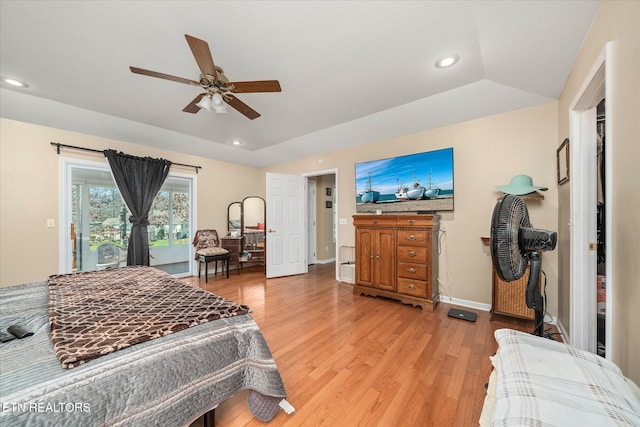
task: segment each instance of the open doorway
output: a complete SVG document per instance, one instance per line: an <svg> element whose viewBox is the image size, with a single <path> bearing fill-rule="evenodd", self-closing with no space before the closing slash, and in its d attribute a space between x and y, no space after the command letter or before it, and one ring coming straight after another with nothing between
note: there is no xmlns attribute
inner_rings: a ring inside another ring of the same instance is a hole
<svg viewBox="0 0 640 427"><path fill-rule="evenodd" d="M614 142L610 131L614 117L607 112L607 105L611 99L608 64L606 60L611 44L607 45L588 75L570 107L571 152L570 157L571 170L570 189L570 222L571 226L570 249L571 294L570 321L570 343L579 348L611 358L610 352L604 349L611 349L611 322L612 310L610 294L615 287L614 273L606 259L613 259L611 240L611 147ZM606 145L602 144L602 164L598 167L598 140L606 135ZM599 296L597 290L603 284L596 279L598 275L606 278L606 288ZM598 223L598 200L602 202L602 222ZM600 311L606 313L598 323L598 295L601 300ZM598 258L606 247L606 257L601 263ZM602 185L603 194L598 194L598 185ZM598 184L599 170L604 172ZM603 120L599 127L598 114ZM604 342L598 345L598 338Z"/></svg>
<svg viewBox="0 0 640 427"><path fill-rule="evenodd" d="M305 174L308 180L307 191L308 257L308 264L325 264L336 262L338 235L337 219L338 205L337 170L328 170ZM337 268L336 269L336 277L338 277Z"/></svg>

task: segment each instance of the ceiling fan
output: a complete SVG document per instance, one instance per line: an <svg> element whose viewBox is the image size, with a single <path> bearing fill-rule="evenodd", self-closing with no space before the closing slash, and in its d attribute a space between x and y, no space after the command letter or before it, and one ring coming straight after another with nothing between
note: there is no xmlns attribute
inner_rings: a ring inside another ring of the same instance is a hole
<svg viewBox="0 0 640 427"><path fill-rule="evenodd" d="M198 95L183 109L184 112L197 113L202 108L219 113L226 113L225 103L229 105L251 120L261 116L260 114L234 96L238 93L280 92L281 88L278 80L270 80L231 82L224 74L223 69L215 65L207 42L189 35L184 34L201 72L200 80L197 81L130 66L130 70L134 73L155 77L201 87L205 92Z"/></svg>

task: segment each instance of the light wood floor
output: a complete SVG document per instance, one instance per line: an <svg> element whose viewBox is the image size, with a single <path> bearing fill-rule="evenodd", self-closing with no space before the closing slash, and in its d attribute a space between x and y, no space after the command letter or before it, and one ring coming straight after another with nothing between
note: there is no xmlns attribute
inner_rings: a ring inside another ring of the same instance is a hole
<svg viewBox="0 0 640 427"><path fill-rule="evenodd" d="M446 317L450 305L441 302L433 313L385 299L352 295L352 286L335 281L335 264L311 266L309 274L266 280L259 267L245 270L238 276L232 271L229 280L222 275L211 276L207 285L202 277L183 279L222 296L250 306L253 311L252 316L261 328L281 373L288 395L287 399L297 410L290 416L282 411L270 422L270 426L477 426L491 367L489 357L497 350L492 331L506 327L527 331L534 329L532 323L508 318L490 321L490 313L479 311L476 323ZM264 424L253 417L247 407L245 391L222 403L216 411L216 426L259 426ZM194 426L203 425L199 420Z"/></svg>

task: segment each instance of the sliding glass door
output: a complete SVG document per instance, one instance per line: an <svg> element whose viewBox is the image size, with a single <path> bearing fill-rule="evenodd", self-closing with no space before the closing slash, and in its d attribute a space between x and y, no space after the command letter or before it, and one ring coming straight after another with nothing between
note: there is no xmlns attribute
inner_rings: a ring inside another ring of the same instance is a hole
<svg viewBox="0 0 640 427"><path fill-rule="evenodd" d="M131 225L128 220L130 213L121 197L107 164L67 161L63 160L63 208L62 217L68 227L63 240L62 272L86 271L126 265L127 249ZM190 175L170 173L154 202L149 214L148 234L151 259L149 264L177 276L186 276L191 274L192 256L191 242L193 218L193 197L196 177Z"/></svg>

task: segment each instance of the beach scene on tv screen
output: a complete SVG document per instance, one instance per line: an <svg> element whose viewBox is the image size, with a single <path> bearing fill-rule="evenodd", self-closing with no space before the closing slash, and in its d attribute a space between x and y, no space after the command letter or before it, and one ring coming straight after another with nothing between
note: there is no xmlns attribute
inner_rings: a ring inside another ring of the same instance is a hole
<svg viewBox="0 0 640 427"><path fill-rule="evenodd" d="M449 211L454 209L453 161L453 148L443 149L360 163L355 165L356 185L356 212L392 212Z"/></svg>

